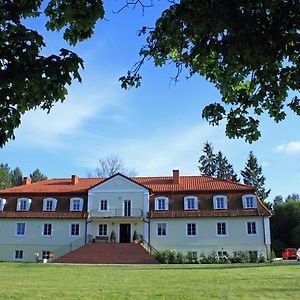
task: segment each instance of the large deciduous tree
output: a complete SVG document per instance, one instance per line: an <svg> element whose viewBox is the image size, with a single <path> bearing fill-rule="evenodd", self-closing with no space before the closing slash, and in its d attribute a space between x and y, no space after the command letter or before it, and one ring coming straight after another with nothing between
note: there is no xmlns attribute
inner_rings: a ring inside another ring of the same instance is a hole
<svg viewBox="0 0 300 300"><path fill-rule="evenodd" d="M37 0L16 1L12 0L7 0L0 3L0 148L4 145L7 140L14 137L14 129L20 125L22 115L29 110L39 107L49 112L52 107L56 102L64 100L67 93L66 86L71 84L73 79L81 80L78 69L83 66L83 60L75 53L66 49L60 49L58 53L47 56L43 55L43 50L46 45L42 35L35 30L26 27L24 20L31 17L39 17L42 9L47 19L46 28L53 31L63 31L63 38L71 45L88 38L92 35L95 22L104 16L102 0L51 0L47 1Z"/></svg>
<svg viewBox="0 0 300 300"><path fill-rule="evenodd" d="M163 12L156 22L154 28L143 27L140 33L146 35L146 45L140 50L141 59L127 75L120 78L123 87L139 86L141 80L140 69L145 60L152 59L155 65L159 67L173 63L177 69L176 80L184 67L188 70L190 76L197 74L202 76L215 85L221 94L221 103L212 103L204 108L202 115L210 124L218 125L222 120L226 121L226 135L231 138L243 137L249 142L256 141L260 136L259 123L259 116L266 113L277 122L285 119L287 107L300 116L300 101L298 95L300 87L300 2L296 0L277 1L271 0L262 1L258 0L219 1L209 0L183 0L179 1L170 1L170 7ZM288 91L298 92L289 96ZM127 1L135 3L144 1Z"/></svg>
<svg viewBox="0 0 300 300"><path fill-rule="evenodd" d="M245 184L252 186L256 188L259 196L262 201L266 200L270 192L270 190L265 189L265 178L262 173L262 168L258 163L257 159L254 155L252 151L250 151L245 167L241 172L242 177Z"/></svg>

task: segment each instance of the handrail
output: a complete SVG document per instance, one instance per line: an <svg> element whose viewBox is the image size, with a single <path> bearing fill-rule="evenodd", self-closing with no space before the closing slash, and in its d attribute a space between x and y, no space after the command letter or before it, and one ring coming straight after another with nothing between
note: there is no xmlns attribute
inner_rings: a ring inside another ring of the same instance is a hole
<svg viewBox="0 0 300 300"><path fill-rule="evenodd" d="M158 254L160 252L155 248L147 241L142 238L140 241L144 246L145 249L152 255Z"/></svg>
<svg viewBox="0 0 300 300"><path fill-rule="evenodd" d="M112 218L142 218L143 216L143 210L138 208L136 209L132 209L129 211L127 211L127 212L122 209L113 209L103 210L93 209L89 211L89 216L92 217Z"/></svg>

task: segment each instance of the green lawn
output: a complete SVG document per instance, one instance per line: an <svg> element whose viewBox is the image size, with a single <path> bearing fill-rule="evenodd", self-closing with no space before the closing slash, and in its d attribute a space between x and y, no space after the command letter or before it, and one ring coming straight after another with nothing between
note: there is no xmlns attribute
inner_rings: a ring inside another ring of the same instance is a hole
<svg viewBox="0 0 300 300"><path fill-rule="evenodd" d="M300 263L287 263L226 265L165 265L145 266L137 265L123 266L113 265L109 266L85 265L67 265L12 263L0 263L0 299L7 299L145 299L211 299L215 298L226 299L300 299Z"/></svg>

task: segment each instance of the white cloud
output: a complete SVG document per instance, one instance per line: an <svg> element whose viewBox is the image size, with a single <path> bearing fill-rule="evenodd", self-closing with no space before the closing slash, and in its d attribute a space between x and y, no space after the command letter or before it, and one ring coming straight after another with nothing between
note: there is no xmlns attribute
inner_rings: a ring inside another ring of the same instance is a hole
<svg viewBox="0 0 300 300"><path fill-rule="evenodd" d="M287 144L282 144L276 147L275 151L280 153L284 153L290 155L300 155L300 141L292 141L294 142L290 142Z"/></svg>

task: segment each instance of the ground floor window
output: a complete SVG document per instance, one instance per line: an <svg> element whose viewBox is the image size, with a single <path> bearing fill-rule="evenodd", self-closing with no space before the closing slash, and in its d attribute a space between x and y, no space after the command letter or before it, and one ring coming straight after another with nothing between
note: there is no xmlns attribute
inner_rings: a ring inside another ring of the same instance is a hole
<svg viewBox="0 0 300 300"><path fill-rule="evenodd" d="M157 223L157 236L166 236L167 234L167 224L165 223Z"/></svg>
<svg viewBox="0 0 300 300"><path fill-rule="evenodd" d="M42 251L42 259L49 259L53 257L53 255L51 251L45 250L46 251Z"/></svg>
<svg viewBox="0 0 300 300"><path fill-rule="evenodd" d="M79 229L79 227L80 229L79 224L75 223L77 224L71 224L71 236L79 236L79 231L80 233Z"/></svg>
<svg viewBox="0 0 300 300"><path fill-rule="evenodd" d="M23 258L23 250L15 250L14 258L17 260L22 260Z"/></svg>
<svg viewBox="0 0 300 300"><path fill-rule="evenodd" d="M223 251L218 251L217 254L219 259L227 259L228 257L228 252L226 251L221 250Z"/></svg>
<svg viewBox="0 0 300 300"><path fill-rule="evenodd" d="M194 260L197 260L198 258L198 256L197 251L189 251L188 253L187 251L187 255L190 259Z"/></svg>
<svg viewBox="0 0 300 300"><path fill-rule="evenodd" d="M196 223L187 223L187 235L190 236L196 236L197 234Z"/></svg>
<svg viewBox="0 0 300 300"><path fill-rule="evenodd" d="M99 224L99 236L108 236L107 224Z"/></svg>

